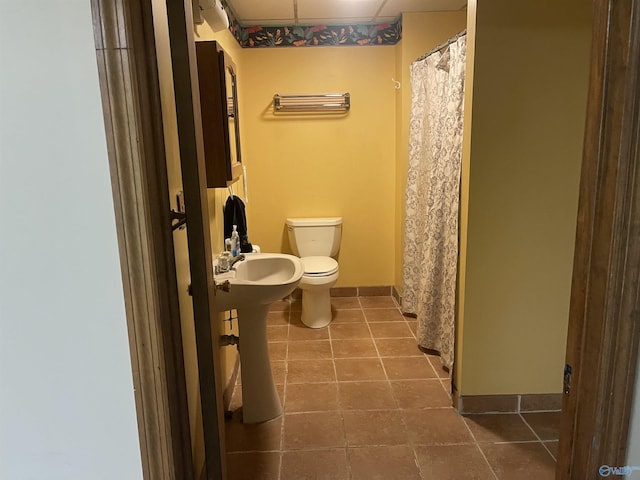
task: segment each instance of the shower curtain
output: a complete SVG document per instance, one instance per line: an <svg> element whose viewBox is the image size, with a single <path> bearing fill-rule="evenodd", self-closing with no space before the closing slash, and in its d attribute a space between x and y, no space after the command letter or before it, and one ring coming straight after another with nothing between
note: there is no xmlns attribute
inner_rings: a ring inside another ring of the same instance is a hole
<svg viewBox="0 0 640 480"><path fill-rule="evenodd" d="M443 52L438 51L412 64L410 68L412 93L411 99L409 161L406 196L405 243L403 254L403 281L402 310L417 315L417 331L418 343L421 347L439 352L444 366L451 369L453 362L455 326L455 303L458 254L458 220L462 142L464 84L466 38L463 34Z"/></svg>

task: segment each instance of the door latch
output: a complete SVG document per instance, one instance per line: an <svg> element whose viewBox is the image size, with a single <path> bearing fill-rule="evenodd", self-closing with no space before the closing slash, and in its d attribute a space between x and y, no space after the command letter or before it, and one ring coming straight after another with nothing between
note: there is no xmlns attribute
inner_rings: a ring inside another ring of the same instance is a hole
<svg viewBox="0 0 640 480"><path fill-rule="evenodd" d="M563 390L564 395L569 395L570 393L571 383L572 369L571 365L567 364L566 364L564 368Z"/></svg>

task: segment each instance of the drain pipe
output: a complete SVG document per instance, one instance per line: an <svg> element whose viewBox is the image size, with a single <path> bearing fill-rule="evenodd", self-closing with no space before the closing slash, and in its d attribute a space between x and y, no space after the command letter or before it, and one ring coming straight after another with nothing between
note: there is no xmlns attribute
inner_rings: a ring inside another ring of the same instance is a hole
<svg viewBox="0 0 640 480"><path fill-rule="evenodd" d="M234 335L221 335L220 338L220 346L224 346L235 345L239 348L239 345L240 339L238 336Z"/></svg>

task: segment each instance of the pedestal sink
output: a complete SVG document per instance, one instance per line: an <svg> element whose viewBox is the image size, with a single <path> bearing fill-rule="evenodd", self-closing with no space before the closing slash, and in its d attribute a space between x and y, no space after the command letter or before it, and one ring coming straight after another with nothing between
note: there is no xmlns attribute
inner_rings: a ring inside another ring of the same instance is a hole
<svg viewBox="0 0 640 480"><path fill-rule="evenodd" d="M240 356L244 423L256 423L266 421L281 415L282 407L273 380L269 358L266 329L266 319L270 304L287 296L296 288L304 272L303 265L299 258L291 255L270 253L246 254L245 260L237 262L230 272L215 275L215 282L219 285L229 280L229 292L217 290L214 305L217 312L237 309L240 341L239 348Z"/></svg>

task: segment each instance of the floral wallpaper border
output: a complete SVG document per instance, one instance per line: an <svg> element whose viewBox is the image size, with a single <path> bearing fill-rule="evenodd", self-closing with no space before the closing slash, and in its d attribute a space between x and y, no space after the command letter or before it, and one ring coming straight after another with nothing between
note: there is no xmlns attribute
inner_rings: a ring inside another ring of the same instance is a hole
<svg viewBox="0 0 640 480"><path fill-rule="evenodd" d="M232 12L227 8L230 24L229 29L242 48L268 47L300 47L323 46L364 46L395 45L401 39L402 27L401 17L391 23L342 25L288 26L244 26L240 25Z"/></svg>

